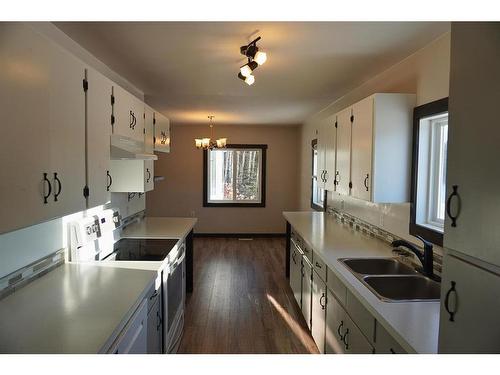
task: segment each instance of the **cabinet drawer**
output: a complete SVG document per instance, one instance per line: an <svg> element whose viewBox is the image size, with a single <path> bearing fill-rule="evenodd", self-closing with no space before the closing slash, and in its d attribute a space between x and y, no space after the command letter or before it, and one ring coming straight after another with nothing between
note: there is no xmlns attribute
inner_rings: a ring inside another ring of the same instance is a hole
<svg viewBox="0 0 500 375"><path fill-rule="evenodd" d="M403 354L407 353L396 341L382 326L378 321L376 324L375 353L380 354Z"/></svg>
<svg viewBox="0 0 500 375"><path fill-rule="evenodd" d="M346 308L350 316L354 322L369 341L372 345L374 343L375 335L375 320L371 313L367 310L351 292L347 290L347 299Z"/></svg>
<svg viewBox="0 0 500 375"><path fill-rule="evenodd" d="M327 283L328 287L335 296L343 306L346 306L347 292L347 290L345 286L335 274L329 269L327 271Z"/></svg>
<svg viewBox="0 0 500 375"><path fill-rule="evenodd" d="M312 265L314 265L313 260L314 260L313 255L313 250L304 243L303 242L302 248L304 255L309 261Z"/></svg>
<svg viewBox="0 0 500 375"><path fill-rule="evenodd" d="M323 281L327 282L327 267L326 265L320 257L316 254L314 258L313 266L315 271Z"/></svg>

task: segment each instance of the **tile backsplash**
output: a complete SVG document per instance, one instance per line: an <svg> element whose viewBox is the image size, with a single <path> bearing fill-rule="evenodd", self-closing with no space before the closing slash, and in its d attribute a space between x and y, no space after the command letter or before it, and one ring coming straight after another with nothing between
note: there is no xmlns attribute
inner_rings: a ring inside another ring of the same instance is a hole
<svg viewBox="0 0 500 375"><path fill-rule="evenodd" d="M365 234L370 237L374 237L390 244L395 240L401 239L403 238L378 226L361 219L349 213L342 211L328 205L326 212L333 217L339 222ZM400 257L403 262L411 264L414 267L421 267L420 262L412 252L405 249L400 248L392 250L394 254ZM442 255L440 254L434 253L434 272L439 276L441 275L442 265ZM423 253L423 248L417 244L416 245Z"/></svg>

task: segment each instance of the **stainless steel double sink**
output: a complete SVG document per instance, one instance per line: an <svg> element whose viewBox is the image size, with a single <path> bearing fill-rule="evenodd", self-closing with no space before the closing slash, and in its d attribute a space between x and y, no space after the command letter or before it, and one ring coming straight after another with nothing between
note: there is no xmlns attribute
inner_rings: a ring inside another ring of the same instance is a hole
<svg viewBox="0 0 500 375"><path fill-rule="evenodd" d="M394 258L344 258L338 260L346 267L382 301L390 302L438 301L440 298L440 284L420 274L413 268L401 262Z"/></svg>

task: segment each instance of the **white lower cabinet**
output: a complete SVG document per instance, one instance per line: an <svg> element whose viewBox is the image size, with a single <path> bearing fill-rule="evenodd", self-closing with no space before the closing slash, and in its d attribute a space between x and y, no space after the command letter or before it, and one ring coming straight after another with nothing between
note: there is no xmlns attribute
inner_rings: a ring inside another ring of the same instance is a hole
<svg viewBox="0 0 500 375"><path fill-rule="evenodd" d="M297 250L292 243L292 247L290 251L290 274L289 278L290 284L294 297L297 302L299 307L301 307L302 297L302 254Z"/></svg>
<svg viewBox="0 0 500 375"><path fill-rule="evenodd" d="M156 293L149 297L148 309L147 330L147 350L148 354L162 354L162 337L163 331L161 303L161 287Z"/></svg>
<svg viewBox="0 0 500 375"><path fill-rule="evenodd" d="M378 354L408 354L387 331L384 327L377 322L376 331L375 353Z"/></svg>
<svg viewBox="0 0 500 375"><path fill-rule="evenodd" d="M326 284L319 276L316 272L313 272L312 289L311 321L311 332L315 342L320 352L321 353L325 353L325 330L326 308L327 299L326 290Z"/></svg>
<svg viewBox="0 0 500 375"><path fill-rule="evenodd" d="M388 353L406 353L399 343L388 333L363 304L347 287L312 248L307 247L306 243L292 228L291 235L290 264L290 286L313 338L320 352L328 354L336 353L357 354ZM496 293L494 300L500 300L500 294ZM500 314L500 309L494 310L495 314ZM496 337L500 337L500 331Z"/></svg>
<svg viewBox="0 0 500 375"><path fill-rule="evenodd" d="M110 167L110 172L112 183L110 190L112 192L136 192L143 193L154 189L154 167L153 160L111 160Z"/></svg>
<svg viewBox="0 0 500 375"><path fill-rule="evenodd" d="M439 344L438 352L443 353L500 353L500 325L491 322L497 322L500 315L500 275L494 273L450 255L446 255L443 264L443 276L441 286L441 302Z"/></svg>
<svg viewBox="0 0 500 375"><path fill-rule="evenodd" d="M148 303L147 299L144 299L120 335L111 348L110 353L117 354L147 354L147 339L148 307Z"/></svg>
<svg viewBox="0 0 500 375"><path fill-rule="evenodd" d="M302 289L302 300L301 309L305 320L309 329L311 329L311 314L312 292L312 271L313 273L312 265L307 261L305 257L303 259L303 265L302 270L303 268Z"/></svg>
<svg viewBox="0 0 500 375"><path fill-rule="evenodd" d="M344 309L335 298L332 293L328 289L327 294L326 324L325 341L325 353L330 354L370 354L374 351L372 346L364 336L359 328L354 323Z"/></svg>

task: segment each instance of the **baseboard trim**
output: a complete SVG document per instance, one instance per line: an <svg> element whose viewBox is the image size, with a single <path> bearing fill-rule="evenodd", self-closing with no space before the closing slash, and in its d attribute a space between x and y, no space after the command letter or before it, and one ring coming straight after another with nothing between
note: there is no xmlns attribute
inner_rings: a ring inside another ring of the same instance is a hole
<svg viewBox="0 0 500 375"><path fill-rule="evenodd" d="M199 238L208 238L206 237L215 238L282 238L286 237L286 233L194 233L194 237Z"/></svg>

